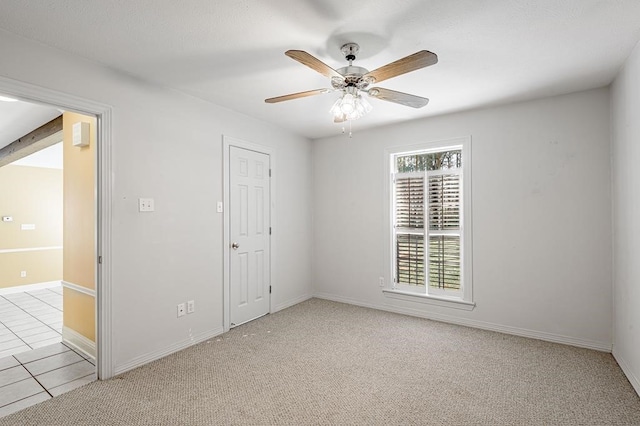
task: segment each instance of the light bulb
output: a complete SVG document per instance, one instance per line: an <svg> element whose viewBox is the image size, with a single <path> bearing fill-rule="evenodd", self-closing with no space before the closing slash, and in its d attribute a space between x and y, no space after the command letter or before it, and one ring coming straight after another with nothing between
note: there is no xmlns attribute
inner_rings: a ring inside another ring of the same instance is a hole
<svg viewBox="0 0 640 426"><path fill-rule="evenodd" d="M343 98L339 98L333 105L330 110L329 113L336 119L343 115L342 110L341 112L340 106L342 99Z"/></svg>
<svg viewBox="0 0 640 426"><path fill-rule="evenodd" d="M349 114L355 109L355 104L354 97L352 94L348 93L347 94L346 93L342 99L342 100L340 108L343 113L348 115Z"/></svg>

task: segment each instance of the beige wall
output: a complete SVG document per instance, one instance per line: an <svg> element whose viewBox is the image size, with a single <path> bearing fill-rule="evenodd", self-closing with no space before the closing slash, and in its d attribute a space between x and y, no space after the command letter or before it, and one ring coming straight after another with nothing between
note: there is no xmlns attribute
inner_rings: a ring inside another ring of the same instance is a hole
<svg viewBox="0 0 640 426"><path fill-rule="evenodd" d="M10 287L62 279L62 249L56 249L14 252L18 249L27 249L62 246L63 209L62 204L63 178L62 170L56 169L22 166L8 165L0 168L0 216L13 216L13 222L0 222L0 288ZM21 224L35 224L35 230L21 230ZM26 277L21 277L21 271L26 271Z"/></svg>
<svg viewBox="0 0 640 426"><path fill-rule="evenodd" d="M64 326L70 328L84 336L95 343L95 301L94 297L76 291L69 288L63 288L63 313L64 317L63 322Z"/></svg>
<svg viewBox="0 0 640 426"><path fill-rule="evenodd" d="M95 118L66 111L63 115L63 129L64 209L64 223L63 240L64 244L63 269L63 280L69 283L95 290L96 239L95 186L95 176L96 122ZM95 298L78 292L69 288L65 288L63 298L63 325L77 332L95 342ZM82 147L72 146L72 125L78 121L90 122L90 146Z"/></svg>

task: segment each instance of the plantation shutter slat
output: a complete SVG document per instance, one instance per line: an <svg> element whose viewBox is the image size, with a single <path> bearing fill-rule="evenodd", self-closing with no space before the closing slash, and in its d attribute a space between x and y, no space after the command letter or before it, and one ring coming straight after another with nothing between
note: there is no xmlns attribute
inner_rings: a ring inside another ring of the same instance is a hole
<svg viewBox="0 0 640 426"><path fill-rule="evenodd" d="M437 231L451 231L460 230L460 174L441 174L428 177L428 195L429 245L428 250L429 272L429 283L430 287L448 290L460 290L460 235L437 235Z"/></svg>
<svg viewBox="0 0 640 426"><path fill-rule="evenodd" d="M452 174L450 175L442 175L430 176L428 180L429 230L455 229L459 229L460 221L460 174Z"/></svg>
<svg viewBox="0 0 640 426"><path fill-rule="evenodd" d="M424 177L398 177L395 183L396 229L411 230L421 234L398 232L396 236L396 282L411 285L425 285L425 271L424 222L424 208L425 204L424 189Z"/></svg>
<svg viewBox="0 0 640 426"><path fill-rule="evenodd" d="M424 178L420 177L415 178L400 178L396 179L396 227L401 228L424 228Z"/></svg>
<svg viewBox="0 0 640 426"><path fill-rule="evenodd" d="M413 234L398 234L396 241L396 280L400 283L412 285L424 285L425 281L425 276L424 259L425 255L424 250L424 236Z"/></svg>
<svg viewBox="0 0 640 426"><path fill-rule="evenodd" d="M429 236L429 286L438 288L456 290L460 289L460 237L456 235L442 235L438 236Z"/></svg>

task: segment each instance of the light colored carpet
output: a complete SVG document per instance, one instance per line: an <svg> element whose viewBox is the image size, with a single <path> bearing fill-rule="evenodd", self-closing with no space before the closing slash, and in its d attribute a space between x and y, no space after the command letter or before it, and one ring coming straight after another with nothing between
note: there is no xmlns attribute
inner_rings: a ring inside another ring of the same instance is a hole
<svg viewBox="0 0 640 426"><path fill-rule="evenodd" d="M321 300L313 299L280 312L241 326L221 336L104 382L95 382L0 420L0 425L131 425L302 424L469 425L640 425L640 400L610 354L457 326Z"/></svg>

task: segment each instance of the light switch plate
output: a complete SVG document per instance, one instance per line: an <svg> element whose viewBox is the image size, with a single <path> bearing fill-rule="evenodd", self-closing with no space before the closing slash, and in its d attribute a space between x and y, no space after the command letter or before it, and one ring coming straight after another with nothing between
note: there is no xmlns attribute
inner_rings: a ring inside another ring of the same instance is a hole
<svg viewBox="0 0 640 426"><path fill-rule="evenodd" d="M154 210L154 199L152 198L139 198L139 212L153 212Z"/></svg>
<svg viewBox="0 0 640 426"><path fill-rule="evenodd" d="M3 222L11 222L13 221L13 217L11 216L3 216L2 219Z"/></svg>
<svg viewBox="0 0 640 426"><path fill-rule="evenodd" d="M185 303L181 303L177 305L177 317L180 317L185 315Z"/></svg>
<svg viewBox="0 0 640 426"><path fill-rule="evenodd" d="M223 211L223 203L222 201L218 201L217 204L217 213L222 213Z"/></svg>

